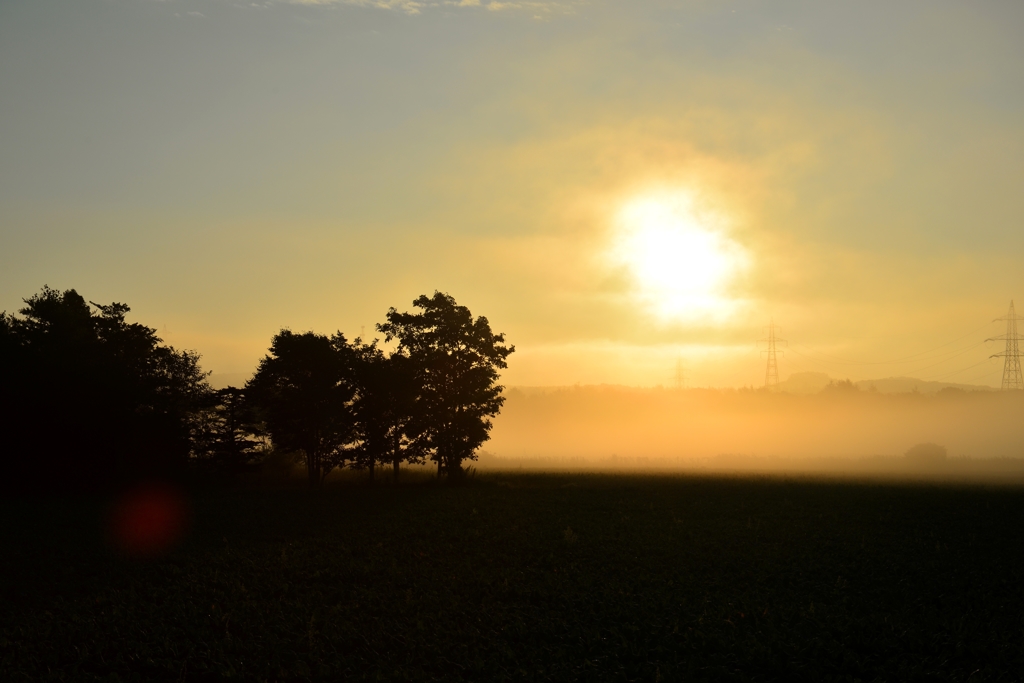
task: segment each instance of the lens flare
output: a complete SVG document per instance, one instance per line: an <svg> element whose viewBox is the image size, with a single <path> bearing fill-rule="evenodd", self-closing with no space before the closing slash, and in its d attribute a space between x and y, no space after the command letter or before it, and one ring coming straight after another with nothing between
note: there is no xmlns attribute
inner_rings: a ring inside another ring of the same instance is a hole
<svg viewBox="0 0 1024 683"><path fill-rule="evenodd" d="M187 511L184 499L176 489L163 485L143 485L129 492L118 500L112 512L110 523L113 541L124 554L137 557L151 557L163 555L173 547L183 534L187 519Z"/></svg>
<svg viewBox="0 0 1024 683"><path fill-rule="evenodd" d="M729 296L728 288L737 273L747 267L749 259L745 250L721 231L717 217L697 212L689 195L676 194L635 199L623 206L617 217L617 231L612 250L612 260L629 271L636 296L661 319L684 321L707 319L717 320L729 317L734 311L739 301Z"/></svg>

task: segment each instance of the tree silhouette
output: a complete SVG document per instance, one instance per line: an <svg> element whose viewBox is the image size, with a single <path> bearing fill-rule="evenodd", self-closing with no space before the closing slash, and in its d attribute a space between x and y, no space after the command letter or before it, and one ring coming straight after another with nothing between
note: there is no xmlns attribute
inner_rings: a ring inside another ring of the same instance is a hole
<svg viewBox="0 0 1024 683"><path fill-rule="evenodd" d="M165 475L184 467L188 459L190 418L210 390L195 353L162 345L154 329L125 321L130 309L125 304L91 305L74 290L60 291L46 288L26 301L19 316L0 314L0 425L6 442L2 457L10 480L31 479L38 486L48 481L65 485L109 484L127 478Z"/></svg>
<svg viewBox="0 0 1024 683"><path fill-rule="evenodd" d="M275 447L304 454L310 487L319 487L328 474L352 455L351 449L357 438L354 404L357 389L355 373L356 354L340 332L330 338L310 332L298 334L283 330L272 339L269 354L262 359L254 376L246 385L246 391L265 424Z"/></svg>
<svg viewBox="0 0 1024 683"><path fill-rule="evenodd" d="M260 437L264 431L251 402L247 401L243 388L227 387L211 393L203 410L198 413L193 423L193 455L199 462L225 474L237 474L249 468L264 454L264 442Z"/></svg>
<svg viewBox="0 0 1024 683"><path fill-rule="evenodd" d="M359 396L355 408L361 442L358 451L357 462L370 470L372 481L375 464L392 464L394 481L398 480L401 462L419 463L425 458L419 437L421 430L418 400L419 394L418 378L412 360L401 351L386 356L374 343L357 347Z"/></svg>
<svg viewBox="0 0 1024 683"><path fill-rule="evenodd" d="M492 424L489 418L497 415L505 400L501 395L503 387L497 384L499 370L507 367L506 359L514 350L513 346L503 346L504 335L492 333L488 320L482 316L474 319L467 307L457 305L452 296L436 291L432 297L422 295L413 302L419 313L399 313L394 307L389 310L386 323L377 325L377 329L385 335L385 341L398 340L400 352L408 355L418 379L419 396L417 412L421 421L416 441L438 465L438 472L453 476L462 475L462 461L476 459L475 450L488 439Z"/></svg>

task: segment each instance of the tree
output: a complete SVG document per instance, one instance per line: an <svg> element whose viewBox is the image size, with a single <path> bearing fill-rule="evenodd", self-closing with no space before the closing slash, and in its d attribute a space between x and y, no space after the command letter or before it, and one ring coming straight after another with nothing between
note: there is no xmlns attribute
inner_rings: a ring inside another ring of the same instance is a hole
<svg viewBox="0 0 1024 683"><path fill-rule="evenodd" d="M399 352L407 354L415 371L419 392L417 412L421 420L417 441L438 465L438 474L462 475L462 461L476 459L475 450L488 439L492 424L489 418L497 415L504 402L503 387L497 384L499 370L507 367L506 359L514 350L514 346L503 346L505 335L492 333L488 320L482 316L474 319L467 307L457 305L452 296L436 291L432 297L422 295L413 302L419 313L399 313L394 307L389 310L386 323L377 325L377 329L385 335L385 341L399 340Z"/></svg>
<svg viewBox="0 0 1024 683"><path fill-rule="evenodd" d="M405 353L397 352L386 356L374 343L358 346L358 398L355 407L360 439L357 462L370 470L372 481L375 464L392 464L394 481L398 480L401 462L422 462L424 455L418 436L420 431L418 408L419 391L415 369L412 361Z"/></svg>
<svg viewBox="0 0 1024 683"><path fill-rule="evenodd" d="M124 479L166 475L185 467L190 449L189 421L210 389L196 353L162 345L154 329L125 320L130 309L126 304L91 305L74 290L60 291L46 288L26 301L18 316L0 314L0 429L5 436L3 459L10 479L32 479L38 488L48 481L70 486L109 485Z"/></svg>
<svg viewBox="0 0 1024 683"><path fill-rule="evenodd" d="M264 423L275 447L303 454L311 488L319 487L331 470L345 462L357 437L354 406L356 394L355 353L343 335L339 332L330 338L310 332L298 334L283 329L272 341L269 354L262 359L254 376L246 385L246 391Z"/></svg>
<svg viewBox="0 0 1024 683"><path fill-rule="evenodd" d="M261 437L264 430L260 424L251 403L246 400L244 389L235 387L227 387L211 393L203 410L199 412L193 423L193 456L201 463L225 474L234 474L245 470L263 455L265 443Z"/></svg>

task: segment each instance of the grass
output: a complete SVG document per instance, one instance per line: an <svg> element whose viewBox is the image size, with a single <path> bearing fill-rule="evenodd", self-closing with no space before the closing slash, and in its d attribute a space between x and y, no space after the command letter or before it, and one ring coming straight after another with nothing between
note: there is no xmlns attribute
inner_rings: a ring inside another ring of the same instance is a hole
<svg viewBox="0 0 1024 683"><path fill-rule="evenodd" d="M2 504L2 612L0 616L0 680L350 680L723 681L1024 680L1024 492L1020 489L706 477L492 474L463 487L340 485L318 494L286 490L199 491L192 496L192 530L186 541L161 560L122 559L102 541L103 502L95 500L6 501Z"/></svg>

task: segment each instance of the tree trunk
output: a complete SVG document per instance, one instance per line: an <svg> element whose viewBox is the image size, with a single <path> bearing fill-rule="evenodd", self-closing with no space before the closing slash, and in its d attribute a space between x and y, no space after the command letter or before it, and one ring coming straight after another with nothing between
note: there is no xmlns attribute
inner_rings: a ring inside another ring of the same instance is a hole
<svg viewBox="0 0 1024 683"><path fill-rule="evenodd" d="M393 481L397 484L399 477L400 461L400 457L398 454L394 454L393 459Z"/></svg>
<svg viewBox="0 0 1024 683"><path fill-rule="evenodd" d="M375 467L375 461L371 460L369 464L369 475L370 483L372 484L374 483Z"/></svg>

